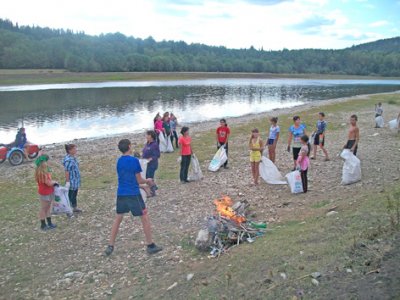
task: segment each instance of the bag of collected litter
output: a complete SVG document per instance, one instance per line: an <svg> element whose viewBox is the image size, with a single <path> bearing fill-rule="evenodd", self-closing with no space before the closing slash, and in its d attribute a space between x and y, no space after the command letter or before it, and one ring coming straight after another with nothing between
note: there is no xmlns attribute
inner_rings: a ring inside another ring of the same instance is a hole
<svg viewBox="0 0 400 300"><path fill-rule="evenodd" d="M342 175L342 180L341 184L344 185L348 185L357 182L361 180L361 169L360 160L348 149L344 149L340 155L345 161L343 166Z"/></svg>
<svg viewBox="0 0 400 300"><path fill-rule="evenodd" d="M221 166L227 161L227 157L226 153L225 146L221 146L223 147L220 147L214 156L209 165L208 170L211 171L215 172L218 171Z"/></svg>
<svg viewBox="0 0 400 300"><path fill-rule="evenodd" d="M174 150L171 139L171 136L167 136L166 139L167 145L166 152L170 153L173 152L174 152Z"/></svg>
<svg viewBox="0 0 400 300"><path fill-rule="evenodd" d="M68 194L69 190L65 187L59 186L55 186L54 191L55 196L55 200L53 201L52 210L52 214L56 215L59 214L63 214L72 215L73 211L70 203Z"/></svg>
<svg viewBox="0 0 400 300"><path fill-rule="evenodd" d="M146 175L148 160L146 159L141 158L140 160L139 158L139 162L142 170L141 174L142 178L146 179Z"/></svg>
<svg viewBox="0 0 400 300"><path fill-rule="evenodd" d="M287 184L287 183L273 162L266 157L262 156L260 165L259 166L259 171L260 175L265 182L269 184Z"/></svg>
<svg viewBox="0 0 400 300"><path fill-rule="evenodd" d="M395 119L391 120L388 124L389 124L389 128L392 130L394 130L398 129L398 123L397 119Z"/></svg>
<svg viewBox="0 0 400 300"><path fill-rule="evenodd" d="M188 180L191 181L197 181L202 179L203 177L199 162L194 153L191 158L190 170L188 176Z"/></svg>
<svg viewBox="0 0 400 300"><path fill-rule="evenodd" d="M376 126L379 128L383 128L384 126L384 120L382 116L379 116L375 118Z"/></svg>
<svg viewBox="0 0 400 300"><path fill-rule="evenodd" d="M140 193L144 202L146 203L147 199L147 196L146 191L142 188L140 188Z"/></svg>
<svg viewBox="0 0 400 300"><path fill-rule="evenodd" d="M301 177L300 172L297 170L287 174L285 177L287 178L291 192L295 194L298 193L303 193L303 189Z"/></svg>
<svg viewBox="0 0 400 300"><path fill-rule="evenodd" d="M167 141L162 131L161 133L160 131L159 136L159 144L160 152L162 153L167 152Z"/></svg>

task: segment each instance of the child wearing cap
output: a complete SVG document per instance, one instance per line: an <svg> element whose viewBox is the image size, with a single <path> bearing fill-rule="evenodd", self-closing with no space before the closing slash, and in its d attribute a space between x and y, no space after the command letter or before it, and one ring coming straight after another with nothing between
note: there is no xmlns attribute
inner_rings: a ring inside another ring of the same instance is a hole
<svg viewBox="0 0 400 300"><path fill-rule="evenodd" d="M42 231L47 231L47 230L56 228L56 225L52 223L51 218L51 204L55 197L54 192L54 186L58 183L52 180L50 167L49 169L47 162L49 159L49 155L42 155L37 158L35 162L36 166L35 174L35 178L38 185L38 192L41 205L41 208L39 213L39 217L41 225L40 227Z"/></svg>

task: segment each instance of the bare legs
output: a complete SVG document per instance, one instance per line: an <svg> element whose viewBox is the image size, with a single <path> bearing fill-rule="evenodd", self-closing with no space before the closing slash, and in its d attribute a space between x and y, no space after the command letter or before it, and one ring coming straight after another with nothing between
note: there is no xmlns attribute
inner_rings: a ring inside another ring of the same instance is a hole
<svg viewBox="0 0 400 300"><path fill-rule="evenodd" d="M40 200L41 204L41 208L39 214L39 218L40 220L44 220L48 217L50 217L51 201Z"/></svg>
<svg viewBox="0 0 400 300"><path fill-rule="evenodd" d="M251 162L251 169L252 173L253 181L255 185L258 185L259 173L259 166L260 162Z"/></svg>
<svg viewBox="0 0 400 300"><path fill-rule="evenodd" d="M145 236L146 244L149 245L153 243L152 239L151 226L150 220L148 214L146 213L145 215L141 216L141 218L143 229ZM123 214L117 214L115 219L111 230L111 234L109 242L109 245L114 246L117 234L118 234L119 228L124 216Z"/></svg>
<svg viewBox="0 0 400 300"><path fill-rule="evenodd" d="M313 154L313 159L316 159L317 155L317 150L318 146L320 147L323 152L325 156L325 160L329 160L328 152L327 151L324 147L323 145L314 145Z"/></svg>
<svg viewBox="0 0 400 300"><path fill-rule="evenodd" d="M275 156L276 150L275 152L276 148L276 145L268 145L269 158L274 164L275 162Z"/></svg>

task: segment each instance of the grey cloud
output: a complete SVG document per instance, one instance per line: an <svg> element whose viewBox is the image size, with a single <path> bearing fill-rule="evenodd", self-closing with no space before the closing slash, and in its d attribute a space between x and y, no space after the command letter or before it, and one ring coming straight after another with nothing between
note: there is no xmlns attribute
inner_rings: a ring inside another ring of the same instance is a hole
<svg viewBox="0 0 400 300"><path fill-rule="evenodd" d="M298 23L287 26L285 27L288 29L299 31L300 31L305 34L314 34L320 31L323 26L328 26L333 25L335 24L335 20L329 19L319 15L314 15Z"/></svg>

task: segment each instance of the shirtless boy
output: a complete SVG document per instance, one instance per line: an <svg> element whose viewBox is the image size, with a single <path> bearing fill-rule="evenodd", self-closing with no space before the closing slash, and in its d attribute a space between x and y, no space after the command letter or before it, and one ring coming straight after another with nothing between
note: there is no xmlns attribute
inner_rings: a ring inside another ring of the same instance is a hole
<svg viewBox="0 0 400 300"><path fill-rule="evenodd" d="M350 149L351 153L352 151L355 156L357 153L358 146L359 140L359 128L357 127L357 123L358 119L356 115L352 115L350 118L350 127L348 133L348 140L346 144L344 145L343 149Z"/></svg>

